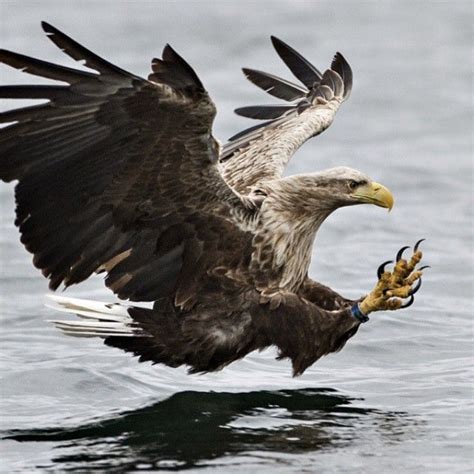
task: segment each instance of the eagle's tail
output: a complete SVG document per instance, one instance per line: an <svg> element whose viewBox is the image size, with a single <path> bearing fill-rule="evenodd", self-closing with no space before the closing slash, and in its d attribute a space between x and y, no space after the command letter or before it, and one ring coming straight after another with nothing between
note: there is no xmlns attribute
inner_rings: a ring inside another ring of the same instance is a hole
<svg viewBox="0 0 474 474"><path fill-rule="evenodd" d="M45 305L59 311L63 312L76 314L81 320L50 320L55 326L66 334L71 336L82 337L101 337L105 338L113 336L127 337L148 336L133 320L128 311L130 307L115 303L104 303L95 301L52 295L46 295L52 302Z"/></svg>

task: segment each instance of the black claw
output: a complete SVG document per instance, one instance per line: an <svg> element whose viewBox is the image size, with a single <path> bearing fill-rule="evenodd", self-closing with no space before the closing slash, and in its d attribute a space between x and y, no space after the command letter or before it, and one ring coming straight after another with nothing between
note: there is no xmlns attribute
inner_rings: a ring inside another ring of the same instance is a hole
<svg viewBox="0 0 474 474"><path fill-rule="evenodd" d="M410 296L414 295L420 288L422 284L422 280L420 279L419 279L415 287L412 288L409 293Z"/></svg>
<svg viewBox="0 0 474 474"><path fill-rule="evenodd" d="M414 296L412 295L414 294L410 295L410 299L407 302L400 306L400 309L403 309L408 307L412 305L414 301Z"/></svg>
<svg viewBox="0 0 474 474"><path fill-rule="evenodd" d="M430 267L432 266L426 265L421 267L417 270L420 271L421 271L428 268L432 268Z"/></svg>
<svg viewBox="0 0 474 474"><path fill-rule="evenodd" d="M421 240L417 241L414 247L414 253L416 253L420 244L427 239L422 238L424 239L419 239Z"/></svg>
<svg viewBox="0 0 474 474"><path fill-rule="evenodd" d="M401 260L402 256L404 251L409 248L409 246L405 246L401 248L398 252L396 256L396 260L397 262Z"/></svg>
<svg viewBox="0 0 474 474"><path fill-rule="evenodd" d="M385 272L385 268L389 263L393 263L393 260L387 260L387 261L382 263L378 269L377 267L377 277L380 281L380 279L384 273Z"/></svg>
<svg viewBox="0 0 474 474"><path fill-rule="evenodd" d="M377 273L378 280L379 278L379 281L382 275L385 271L385 266L389 264L393 263L393 260L389 260L391 261L387 261L383 262L378 268Z"/></svg>

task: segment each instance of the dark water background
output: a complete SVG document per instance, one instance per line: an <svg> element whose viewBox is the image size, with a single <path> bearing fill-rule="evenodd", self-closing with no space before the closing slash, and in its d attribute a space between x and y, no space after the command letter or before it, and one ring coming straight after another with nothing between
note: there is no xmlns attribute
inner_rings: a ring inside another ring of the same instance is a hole
<svg viewBox="0 0 474 474"><path fill-rule="evenodd" d="M239 68L246 65L291 77L272 50L268 35L278 35L324 69L337 49L352 63L355 76L354 92L327 133L305 145L291 164L289 173L317 170L341 164L358 168L393 189L397 204L390 215L371 205L337 211L318 234L311 274L348 296L356 297L372 288L378 263L392 257L399 247L425 237L426 263L432 265L414 306L405 311L374 315L342 352L325 358L297 379L291 379L289 363L275 361L273 351L252 355L217 374L189 377L184 370L137 364L137 360L92 340L66 338L44 321L54 314L42 305L47 286L20 243L13 223L13 186L0 186L1 340L1 472L91 470L198 469L202 472L358 472L469 472L473 471L472 300L472 3L468 1L326 1L285 1L274 2L28 2L0 2L0 34L2 47L72 65L42 34L38 21L46 19L122 67L147 76L150 59L169 41L195 68L217 104L216 135L224 139L250 123L231 114L234 107L272 101L244 80ZM110 301L114 299L97 278L67 292L74 296ZM33 78L1 67L1 83L32 82Z"/></svg>

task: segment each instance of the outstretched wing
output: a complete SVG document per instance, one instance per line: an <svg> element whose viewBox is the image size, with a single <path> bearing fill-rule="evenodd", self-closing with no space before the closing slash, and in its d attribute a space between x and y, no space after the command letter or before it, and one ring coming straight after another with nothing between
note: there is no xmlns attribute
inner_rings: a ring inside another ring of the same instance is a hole
<svg viewBox="0 0 474 474"><path fill-rule="evenodd" d="M155 300L165 295L174 294L177 304L184 305L192 297L201 275L227 253L226 245L237 247L248 238L235 224L248 212L240 199L223 180L217 168L218 146L211 133L215 107L194 71L169 45L163 49L163 59L153 59L153 73L145 80L123 70L102 59L50 25L43 23L43 29L54 43L67 54L97 72L86 72L57 65L4 50L0 50L0 61L24 72L66 83L62 85L4 86L0 88L0 97L18 99L48 99L47 103L0 113L0 123L14 123L0 129L0 178L6 181L19 180L16 189L16 225L20 228L22 242L34 256L34 263L50 281L50 287L55 290L62 282L67 286L81 281L98 271L107 271L106 284L121 297L137 301Z"/></svg>
<svg viewBox="0 0 474 474"><path fill-rule="evenodd" d="M352 70L340 52L336 54L330 67L323 74L292 48L279 39L272 37L272 42L278 54L302 85L297 84L261 71L250 69L242 69L250 81L270 94L276 97L292 103L288 105L271 105L253 106L236 109L237 114L254 119L266 121L241 132L233 137L224 147L220 157L221 172L228 183L236 190L242 193L247 193L250 187L255 186L260 182L280 178L289 159L306 140L321 133L330 126L341 103L349 97L352 85Z"/></svg>

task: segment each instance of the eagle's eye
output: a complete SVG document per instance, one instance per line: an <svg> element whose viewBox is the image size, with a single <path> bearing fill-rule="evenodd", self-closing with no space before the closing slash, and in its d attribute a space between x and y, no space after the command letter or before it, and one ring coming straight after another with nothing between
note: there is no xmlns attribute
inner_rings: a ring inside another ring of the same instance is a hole
<svg viewBox="0 0 474 474"><path fill-rule="evenodd" d="M352 180L350 181L349 182L349 187L352 191L353 190L357 188L359 184L357 181L353 180Z"/></svg>

